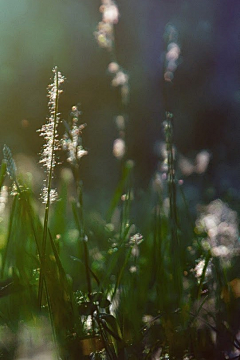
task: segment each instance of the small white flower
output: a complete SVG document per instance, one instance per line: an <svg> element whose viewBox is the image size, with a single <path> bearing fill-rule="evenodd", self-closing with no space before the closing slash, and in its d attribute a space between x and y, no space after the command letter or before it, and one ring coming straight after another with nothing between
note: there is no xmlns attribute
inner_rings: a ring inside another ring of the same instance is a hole
<svg viewBox="0 0 240 360"><path fill-rule="evenodd" d="M136 273L137 271L137 267L135 266L131 266L129 269L130 273Z"/></svg>
<svg viewBox="0 0 240 360"><path fill-rule="evenodd" d="M112 63L109 63L108 67L108 71L111 73L115 73L119 70L119 66L118 63L114 62L110 62Z"/></svg>
<svg viewBox="0 0 240 360"><path fill-rule="evenodd" d="M88 154L88 151L84 150L82 146L79 146L78 148L77 155L78 160L79 159L84 156Z"/></svg>
<svg viewBox="0 0 240 360"><path fill-rule="evenodd" d="M201 259L197 265L196 265L194 269L195 275L196 278L200 278L203 274L203 271L206 263L204 258L202 261ZM205 277L209 276L210 274L211 276L211 268L210 264L208 264L205 272Z"/></svg>
<svg viewBox="0 0 240 360"><path fill-rule="evenodd" d="M134 234L136 235L131 236L129 243L131 245L140 245L143 241L143 236L139 233Z"/></svg>
<svg viewBox="0 0 240 360"><path fill-rule="evenodd" d="M128 76L125 72L121 71L118 71L112 81L112 85L116 87L121 85L121 86L125 85L128 81Z"/></svg>
<svg viewBox="0 0 240 360"><path fill-rule="evenodd" d="M116 158L121 160L125 154L126 149L125 148L125 141L123 139L119 138L115 140L113 144L113 154Z"/></svg>
<svg viewBox="0 0 240 360"><path fill-rule="evenodd" d="M195 273L195 276L198 278L202 276L204 267L205 265L205 260L201 260L195 267L194 269Z"/></svg>
<svg viewBox="0 0 240 360"><path fill-rule="evenodd" d="M117 24L118 22L119 16L119 12L117 7L113 2L112 4L108 6L104 6L103 11L103 21L107 23L113 24Z"/></svg>
<svg viewBox="0 0 240 360"><path fill-rule="evenodd" d="M82 131L86 126L86 124L78 125L78 121L79 117L81 114L80 110L79 112L77 105L72 107L71 117L73 118L71 120L72 122L70 131L68 128L67 134L66 132L62 141L62 149L68 151L68 156L67 161L72 164L75 165L79 159L80 159L89 153L82 147L81 142L82 144L82 139L81 137ZM65 126L68 127L68 125Z"/></svg>
<svg viewBox="0 0 240 360"><path fill-rule="evenodd" d="M232 249L228 249L226 246L220 245L221 246L216 246L211 249L211 252L212 256L219 257L225 257L229 255Z"/></svg>

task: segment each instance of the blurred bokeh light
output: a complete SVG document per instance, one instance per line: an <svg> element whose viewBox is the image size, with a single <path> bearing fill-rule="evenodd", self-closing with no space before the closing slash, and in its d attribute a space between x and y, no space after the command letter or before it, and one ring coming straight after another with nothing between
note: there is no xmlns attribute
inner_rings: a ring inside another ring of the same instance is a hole
<svg viewBox="0 0 240 360"><path fill-rule="evenodd" d="M165 111L163 70L165 53L164 33L167 24L173 24L178 31L181 51L178 66L175 70L171 90L171 106L175 120L175 144L180 153L187 158L192 152L211 151L211 163L208 171L220 194L231 187L237 191L239 187L240 163L238 154L240 149L240 136L238 116L240 108L239 83L239 65L240 51L239 44L240 24L238 17L240 6L239 2L196 0L191 1L177 0L168 1L121 0L117 2L119 10L119 20L115 27L116 51L119 62L128 73L130 88L130 100L127 109L129 119L126 130L126 142L128 157L136 162L136 183L145 188L156 170L159 159L154 150L158 141L163 139L162 126ZM115 186L119 173L119 163L112 153L113 144L117 136L115 120L121 109L118 89L112 87L108 67L111 62L108 51L99 47L94 35L101 17L99 10L101 1L51 0L34 1L30 0L0 0L1 11L0 16L0 121L1 125L0 146L6 143L12 150L13 154L22 153L37 158L42 142L36 131L42 124L48 114L46 92L53 66L57 65L67 79L60 102L61 117L66 120L72 105L81 103L82 122L88 124L84 137L84 145L89 154L83 160L83 177L87 188Z"/></svg>

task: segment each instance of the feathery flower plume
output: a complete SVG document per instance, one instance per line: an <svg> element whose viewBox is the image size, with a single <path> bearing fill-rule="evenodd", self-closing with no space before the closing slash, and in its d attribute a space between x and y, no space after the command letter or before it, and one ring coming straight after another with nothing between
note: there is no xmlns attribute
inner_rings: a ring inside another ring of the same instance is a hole
<svg viewBox="0 0 240 360"><path fill-rule="evenodd" d="M64 78L58 70L56 66L53 70L54 76L53 83L48 86L48 96L49 100L48 104L50 117L47 119L47 123L43 125L39 131L41 136L44 138L45 142L41 153L41 157L40 161L46 169L47 177L47 185L44 186L41 196L44 204L54 201L57 197L57 193L55 189L51 189L51 183L53 176L53 170L56 164L56 158L55 151L59 149L59 141L57 132L57 128L60 120L58 110L58 101L60 93L62 93L62 90L60 90L60 85L64 82Z"/></svg>
<svg viewBox="0 0 240 360"><path fill-rule="evenodd" d="M218 199L213 201L208 205L201 208L201 212L199 216L196 221L196 229L197 233L206 233L206 238L202 242L202 247L207 250L210 250L212 256L228 259L230 259L233 255L239 251L239 233L238 226L237 213L228 207L230 206Z"/></svg>
<svg viewBox="0 0 240 360"><path fill-rule="evenodd" d="M178 67L180 56L181 51L180 47L178 43L178 33L176 29L173 25L169 24L166 27L166 28L164 36L167 44L167 50L165 56L164 80L167 82L172 82L172 81L174 77L174 73Z"/></svg>
<svg viewBox="0 0 240 360"><path fill-rule="evenodd" d="M4 145L3 150L4 159L6 163L7 174L8 174L13 181L14 183L13 189L14 189L11 194L15 194L15 189L20 194L21 192L18 181L16 175L16 170L17 170L15 162L12 156L12 154L10 148L6 145Z"/></svg>
<svg viewBox="0 0 240 360"><path fill-rule="evenodd" d="M105 48L111 51L113 47L114 43L114 30L113 25L118 23L119 13L117 5L111 0L102 0L102 4L99 9L99 10L102 14L102 20L98 25L98 29L94 34L98 43L100 47Z"/></svg>
<svg viewBox="0 0 240 360"><path fill-rule="evenodd" d="M77 164L80 159L84 156L88 154L88 152L83 148L82 143L82 132L83 130L86 126L86 124L78 124L79 118L81 114L77 106L72 106L72 110L70 114L70 126L65 120L64 122L66 130L66 132L64 135L62 142L62 146L63 150L67 150L68 152L68 156L67 160L70 164L75 165Z"/></svg>
<svg viewBox="0 0 240 360"><path fill-rule="evenodd" d="M108 73L112 76L111 85L114 87L118 88L120 93L121 99L121 104L123 108L128 104L129 96L129 77L125 70L120 66L117 60L115 49L115 41L114 26L118 23L119 19L119 11L117 6L116 1L110 0L101 0L101 5L99 10L102 15L102 21L99 22L97 30L94 34L99 46L108 50L110 54L110 58L111 60L108 66ZM125 129L126 115L122 114L119 114L116 121L119 134L118 138L114 140L113 147L113 155L119 160L124 159L126 153L125 136ZM118 119L121 119L121 123L120 128L118 125Z"/></svg>
<svg viewBox="0 0 240 360"><path fill-rule="evenodd" d="M7 171L8 174L12 180L16 181L16 168L15 161L13 159L12 154L10 148L6 145L4 145L3 150L4 160L6 161Z"/></svg>

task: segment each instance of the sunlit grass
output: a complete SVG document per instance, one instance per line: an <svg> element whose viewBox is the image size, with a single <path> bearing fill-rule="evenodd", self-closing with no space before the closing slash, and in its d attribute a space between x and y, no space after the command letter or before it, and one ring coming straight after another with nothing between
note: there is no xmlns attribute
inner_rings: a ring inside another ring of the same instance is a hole
<svg viewBox="0 0 240 360"><path fill-rule="evenodd" d="M50 114L40 133L45 140L39 165L45 165L46 177L41 195L34 192L34 173L29 177L19 173L10 149L5 144L0 174L0 256L1 270L0 293L0 359L104 359L108 360L147 359L219 359L239 358L240 350L239 302L240 298L239 233L237 215L227 204L218 199L201 208L195 219L190 212L184 190L184 181L178 178L179 172L186 177L192 173L203 176L211 157L207 151L201 151L192 162L180 155L177 165L177 151L174 145L173 115L170 111L171 97L167 87L165 99L166 117L163 123L165 140L161 145L161 163L154 179L145 194L139 195L134 185L135 170L133 161L128 159L126 135L126 108L129 97L129 76L116 59L114 27L119 19L118 7L112 0L102 1L100 9L102 18L95 33L98 44L109 52L108 72L111 77L111 85L119 89L120 100L119 113L116 117L117 137L113 143L113 155L119 163L121 176L109 203L104 203L105 212L100 213L95 209L100 208L92 200L91 209L86 210L82 177L82 156L91 156L83 146L85 123L81 123L81 112L78 106L72 106L68 120L60 121L59 102L60 87L64 79L56 66L53 70L54 78L48 93ZM167 86L171 84L178 66L181 52L177 30L169 24L166 29L166 58L163 76ZM57 165L61 168L58 178L52 179L60 150L67 161ZM57 130L58 125L63 127L63 139L58 138Z"/></svg>
<svg viewBox="0 0 240 360"><path fill-rule="evenodd" d="M121 179L106 214L87 213L84 207L81 178L81 156L70 163L71 176L65 169L59 183L59 199L49 207L49 217L43 255L44 220L39 206L36 207L37 198L21 179L9 149L5 147L0 179L1 189L4 193L7 171L10 176L13 190L5 209L0 227L2 239L1 255L0 324L4 334L0 351L5 360L30 356L45 356L49 358L78 359L84 356L107 359L203 359L220 359L221 354L239 354L238 325L234 319L234 314L239 312L239 237L236 213L219 200L202 209L195 226L187 207L182 183L175 178L171 132L171 118L167 113L166 150L167 167L156 183L140 201L137 209L141 209L141 222L135 222L138 210L133 211L135 202L133 185L134 167L131 161L125 163ZM44 332L49 345L44 350L38 340L40 332ZM82 132L78 131L75 155L82 144ZM40 308L39 295L39 285L41 281L41 270L44 277ZM3 229L8 221L8 231ZM77 197L71 198L74 190Z"/></svg>

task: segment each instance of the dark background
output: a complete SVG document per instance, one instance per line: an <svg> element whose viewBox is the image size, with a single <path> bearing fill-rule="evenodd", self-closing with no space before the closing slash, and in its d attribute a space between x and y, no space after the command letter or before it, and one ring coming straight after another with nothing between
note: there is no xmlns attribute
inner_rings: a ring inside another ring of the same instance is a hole
<svg viewBox="0 0 240 360"><path fill-rule="evenodd" d="M139 187L146 188L155 172L159 159L155 150L157 141L163 139L162 128L165 109L162 78L165 46L163 36L167 22L171 22L178 29L181 52L181 60L175 75L171 93L171 102L175 120L175 143L180 153L190 157L202 149L208 149L212 155L209 171L210 183L218 189L216 196L230 189L237 194L239 189L240 171L239 151L240 147L240 123L239 119L240 101L239 74L240 61L240 2L236 0L227 1L207 0L118 0L120 20L115 29L117 59L130 76L130 101L128 107L129 120L127 131L128 156L136 162L136 181ZM100 0L43 0L39 1L25 0L0 0L0 120L1 124L0 145L7 144L12 150L14 156L21 152L36 160L42 145L42 140L35 131L44 123L48 114L46 88L50 82L51 70L56 64L65 77L64 92L59 100L62 117L66 119L72 105L81 102L82 121L89 125L84 133L84 146L90 154L82 159L82 175L86 190L101 188L114 189L119 175L119 164L112 154L112 144L117 135L114 118L119 112L119 92L111 87L111 78L107 72L107 67L110 60L109 53L104 49L99 48L93 34L102 16L99 12Z"/></svg>

